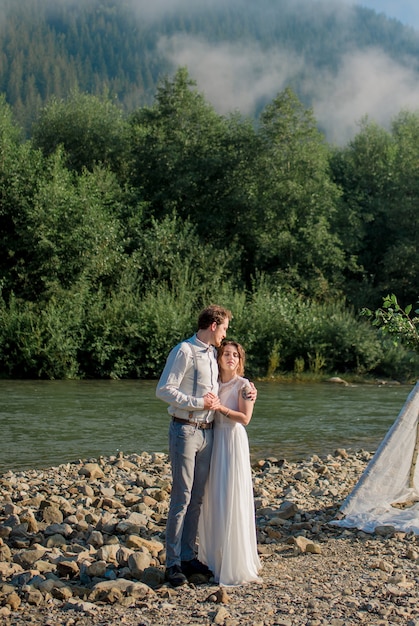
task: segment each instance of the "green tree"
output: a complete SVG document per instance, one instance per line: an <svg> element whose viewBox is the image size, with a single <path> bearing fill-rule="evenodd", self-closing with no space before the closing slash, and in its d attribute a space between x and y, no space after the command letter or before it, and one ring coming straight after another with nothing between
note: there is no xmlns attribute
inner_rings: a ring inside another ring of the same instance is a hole
<svg viewBox="0 0 419 626"><path fill-rule="evenodd" d="M392 129L396 153L394 163L392 192L386 216L386 221L389 232L389 237L384 247L385 253L382 264L383 274L380 283L381 293L397 292L399 300L403 305L416 300L419 281L419 260L418 256L419 244L419 173L418 169L419 155L419 112L402 112L393 120Z"/></svg>
<svg viewBox="0 0 419 626"><path fill-rule="evenodd" d="M329 154L327 144L318 129L311 110L305 109L292 90L286 89L262 112L258 134L260 143L257 170L258 211L255 238L255 267L269 274L275 274L279 282L288 284L314 296L322 297L341 287L340 277L344 266L344 257L338 237L332 231L332 221L340 191L331 180L328 160Z"/></svg>
<svg viewBox="0 0 419 626"><path fill-rule="evenodd" d="M202 243L197 235L196 228L189 220L184 221L175 214L166 217L159 221L153 218L148 228L142 230L137 241L137 247L130 256L129 268L135 271L138 277L137 284L143 294L151 292L155 293L159 286L165 285L170 291L175 291L182 285L189 290L191 299L198 297L204 301L211 299L212 295L221 289L223 284L232 280L231 261L231 255L228 249L222 250L215 249L211 242Z"/></svg>
<svg viewBox="0 0 419 626"><path fill-rule="evenodd" d="M129 126L122 109L105 96L101 97L73 92L67 100L59 100L53 97L43 109L33 127L32 138L34 146L40 148L46 156L53 154L59 146L63 146L66 166L79 173L85 168L91 171L98 165L108 168L122 176L128 167L127 158L128 154Z"/></svg>
<svg viewBox="0 0 419 626"><path fill-rule="evenodd" d="M334 179L343 190L336 226L336 231L343 242L349 258L346 288L349 299L358 307L366 304L374 309L386 293L398 291L400 303L405 304L416 299L419 276L419 262L417 256L419 241L419 218L417 210L419 199L419 175L417 171L419 132L419 114L403 112L394 119L390 133L365 119L362 124L360 133L344 149L336 151L332 160Z"/></svg>
<svg viewBox="0 0 419 626"><path fill-rule="evenodd" d="M6 103L3 95L0 100L0 278L3 289L8 293L15 289L19 289L30 280L27 269L30 253L26 248L32 244L23 236L23 232L27 226L27 214L43 173L44 162L40 153L32 149L29 142L21 143L21 131L14 122L10 107Z"/></svg>
<svg viewBox="0 0 419 626"><path fill-rule="evenodd" d="M6 169L0 172L0 233L1 237L0 266L6 293L14 292L17 296L32 300L45 299L61 288L68 288L84 276L88 277L92 286L100 284L111 285L117 280L123 265L123 243L119 221L114 214L114 208L119 199L119 187L113 174L100 169L77 176L66 168L60 150L46 160L39 151L32 150L29 144L25 144L17 149L17 156Z"/></svg>
<svg viewBox="0 0 419 626"><path fill-rule="evenodd" d="M195 82L189 77L186 69L180 68L172 80L164 79L158 88L154 105L136 111L132 116L133 167L132 181L150 203L150 210L157 219L176 212L183 218L195 218L205 204L202 200L202 195L209 197L208 187L213 170L218 165L217 158L220 142L224 129L223 120L205 100L202 94L197 91ZM211 213L211 208L205 207L206 214Z"/></svg>
<svg viewBox="0 0 419 626"><path fill-rule="evenodd" d="M334 181L343 189L338 212L334 221L336 231L343 244L347 255L346 288L348 299L359 308L366 302L374 305L380 297L380 293L384 269L383 265L388 243L391 237L391 230L388 220L389 212L394 198L395 180L395 163L396 147L391 134L366 118L362 121L360 131L349 143L347 147L335 150L331 162Z"/></svg>
<svg viewBox="0 0 419 626"><path fill-rule="evenodd" d="M256 152L256 135L251 122L235 115L225 118L217 114L197 90L195 82L190 79L186 69L180 68L172 80L165 79L157 91L155 103L134 113L132 117L133 149L131 186L137 189L141 199L147 203L146 217L159 220L175 214L183 220L192 222L202 245L211 242L219 255L228 248L231 267L238 275L245 274L248 267L249 248L254 245L252 224L254 220L255 210L250 211L249 207L255 204L254 164Z"/></svg>

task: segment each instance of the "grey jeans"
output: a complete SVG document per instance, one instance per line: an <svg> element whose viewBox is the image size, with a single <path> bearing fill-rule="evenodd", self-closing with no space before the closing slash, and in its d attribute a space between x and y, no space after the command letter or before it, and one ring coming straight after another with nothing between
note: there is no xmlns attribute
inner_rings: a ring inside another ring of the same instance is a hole
<svg viewBox="0 0 419 626"><path fill-rule="evenodd" d="M173 483L166 529L166 566L170 567L176 564L180 564L181 560L189 561L196 556L196 541L199 516L206 482L208 477L213 443L213 429L198 429L191 425L185 425L172 421L169 430L169 453L171 462Z"/></svg>

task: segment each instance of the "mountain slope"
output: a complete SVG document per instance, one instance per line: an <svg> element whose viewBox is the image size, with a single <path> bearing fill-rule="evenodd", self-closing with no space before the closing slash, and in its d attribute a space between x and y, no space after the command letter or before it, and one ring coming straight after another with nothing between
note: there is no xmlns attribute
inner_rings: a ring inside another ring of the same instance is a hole
<svg viewBox="0 0 419 626"><path fill-rule="evenodd" d="M151 3L140 0L18 0L2 0L0 10L0 91L5 93L20 123L28 130L39 109L52 96L63 98L74 88L94 94L108 93L115 96L127 111L151 102L160 78L180 65L185 66L217 110L225 114L237 108L242 114L253 116L283 88L290 85L306 105L313 106L320 123L332 138L337 131L345 139L356 118L379 111L384 122L401 108L412 106L418 100L419 34L398 22L368 9L343 7L334 1L288 0L261 0L257 3L241 0L204 2L200 0L173 0L167 4L162 0ZM376 109L369 110L372 101Z"/></svg>

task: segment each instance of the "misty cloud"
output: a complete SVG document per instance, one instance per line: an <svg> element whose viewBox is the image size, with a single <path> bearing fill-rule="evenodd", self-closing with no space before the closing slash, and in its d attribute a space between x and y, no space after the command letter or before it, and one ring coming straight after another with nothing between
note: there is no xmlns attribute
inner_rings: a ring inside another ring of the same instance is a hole
<svg viewBox="0 0 419 626"><path fill-rule="evenodd" d="M313 108L316 118L326 132L328 140L340 144L344 143L355 135L358 130L359 121L366 116L386 128L398 113L403 110L419 110L419 84L417 76L412 69L398 64L389 58L381 49L371 49L367 51L353 53L344 58L339 72L335 76L325 75L316 77L316 94L313 99ZM313 91L314 85L307 85L308 89Z"/></svg>
<svg viewBox="0 0 419 626"><path fill-rule="evenodd" d="M381 49L371 49L363 52L358 51L345 56L336 74L305 71L306 81L300 87L303 94L307 95L312 103L314 114L329 141L342 145L358 133L360 120L366 116L386 128L392 120L402 109L419 110L419 82L414 71L393 61ZM264 50L254 43L250 45L224 43L213 45L200 39L178 34L171 38L160 39L159 52L170 60L174 67L185 66L200 90L219 113L224 114L237 110L244 115L252 115L260 102L270 102L303 67L308 68L308 60L278 49Z"/></svg>
<svg viewBox="0 0 419 626"><path fill-rule="evenodd" d="M162 38L159 43L159 52L170 60L174 67L183 66L187 67L189 74L197 83L198 88L219 113L224 114L237 110L244 115L251 115L259 102L273 99L302 67L303 59L278 49L262 50L261 46L255 43L247 44L234 44L226 42L213 45L201 39L182 35L178 35L170 38Z"/></svg>

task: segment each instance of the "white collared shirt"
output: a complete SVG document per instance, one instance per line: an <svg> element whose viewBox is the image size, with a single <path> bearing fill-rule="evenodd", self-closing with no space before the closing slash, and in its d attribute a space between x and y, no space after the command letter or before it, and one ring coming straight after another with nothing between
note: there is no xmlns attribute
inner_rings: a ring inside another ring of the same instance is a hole
<svg viewBox="0 0 419 626"><path fill-rule="evenodd" d="M204 396L208 391L218 395L218 367L215 347L200 341L195 335L189 339L180 343L172 349L168 356L167 360L156 389L156 396L169 404L168 411L169 415L187 420L191 420L190 413L193 412L192 419L196 421L212 422L214 411L204 409ZM194 383L195 361L198 370L196 395L192 395Z"/></svg>

